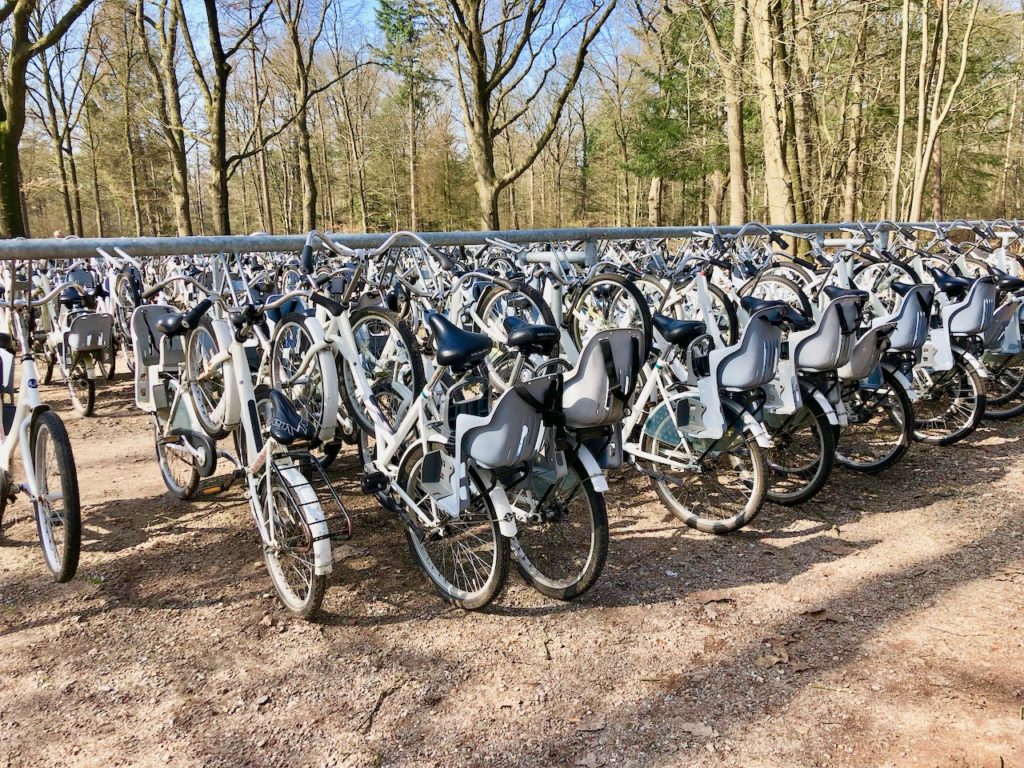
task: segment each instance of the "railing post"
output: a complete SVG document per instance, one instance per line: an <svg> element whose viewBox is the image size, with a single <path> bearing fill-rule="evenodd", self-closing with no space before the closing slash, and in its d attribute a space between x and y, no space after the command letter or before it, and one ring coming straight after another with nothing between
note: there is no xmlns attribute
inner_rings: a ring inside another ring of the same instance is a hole
<svg viewBox="0 0 1024 768"><path fill-rule="evenodd" d="M598 255L597 240L587 240L585 243L585 264L587 267L591 267L597 264L598 260Z"/></svg>

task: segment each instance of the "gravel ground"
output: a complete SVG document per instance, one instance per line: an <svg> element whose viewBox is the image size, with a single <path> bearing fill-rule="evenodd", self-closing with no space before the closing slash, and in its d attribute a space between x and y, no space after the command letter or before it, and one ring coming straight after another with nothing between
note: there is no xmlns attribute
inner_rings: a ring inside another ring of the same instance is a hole
<svg viewBox="0 0 1024 768"><path fill-rule="evenodd" d="M513 574L509 587L487 613L467 614L441 604L413 564L397 521L359 494L352 456L337 477L356 526L353 541L340 546L324 619L318 625L289 620L276 606L244 501L237 492L189 504L166 495L156 466L149 423L133 406L130 383L124 376L103 387L95 418L73 417L65 391L53 385L44 393L67 420L79 469L86 529L79 575L67 586L49 581L23 499L9 510L19 515L0 546L0 765L679 766L1023 766L1024 751L1024 423L990 424L952 449L915 447L896 469L876 478L838 471L820 498L793 510L768 505L749 529L721 539L691 532L666 514L644 481L627 473L614 477L608 506L612 535L608 565L599 584L576 604L558 604L531 591Z"/></svg>

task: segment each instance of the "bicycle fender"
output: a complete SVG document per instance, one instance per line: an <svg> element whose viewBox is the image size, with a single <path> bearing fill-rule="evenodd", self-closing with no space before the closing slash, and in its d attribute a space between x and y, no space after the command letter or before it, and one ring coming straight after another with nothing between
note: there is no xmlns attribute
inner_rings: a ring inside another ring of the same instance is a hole
<svg viewBox="0 0 1024 768"><path fill-rule="evenodd" d="M29 418L30 422L29 427L29 438L33 434L36 422L41 415L45 412L51 410L50 406L46 404L39 404L33 408Z"/></svg>
<svg viewBox="0 0 1024 768"><path fill-rule="evenodd" d="M988 379L989 375L986 367L981 363L979 359L972 354L961 347L954 345L952 348L954 353L961 355L966 363L977 372L982 379Z"/></svg>
<svg viewBox="0 0 1024 768"><path fill-rule="evenodd" d="M285 467L280 470L283 479L289 484L291 492L295 494L297 501L313 539L314 571L317 575L325 575L332 572L333 562L328 526L321 506L315 491L299 470L294 467Z"/></svg>
<svg viewBox="0 0 1024 768"><path fill-rule="evenodd" d="M324 373L324 416L319 428L318 436L321 441L328 442L334 438L337 420L334 416L338 411L340 398L336 362L325 342L325 336L322 324L314 317L307 317L304 324L310 334L315 346L324 346L317 354L321 368ZM333 377L327 372L334 372Z"/></svg>
<svg viewBox="0 0 1024 768"><path fill-rule="evenodd" d="M514 538L518 533L518 529L513 508L504 489L500 484L496 484L489 492L490 497L495 508L498 523L501 534L507 538Z"/></svg>
<svg viewBox="0 0 1024 768"><path fill-rule="evenodd" d="M898 368L890 364L883 362L882 367L894 376L903 388L909 399L913 402L920 398L914 387L911 380Z"/></svg>
<svg viewBox="0 0 1024 768"><path fill-rule="evenodd" d="M829 422L833 426L839 426L839 420L835 408L825 395L816 386L812 391L812 397L819 405L823 410Z"/></svg>
<svg viewBox="0 0 1024 768"><path fill-rule="evenodd" d="M408 457L415 449L422 447L422 439L416 439L403 453L400 460L396 466L400 467L404 467ZM427 443L443 446L447 445L447 440L438 434L430 434L426 436Z"/></svg>
<svg viewBox="0 0 1024 768"><path fill-rule="evenodd" d="M751 430L755 440L760 447L767 449L773 448L774 444L770 436L763 426L755 417L748 413L743 416L744 425Z"/></svg>
<svg viewBox="0 0 1024 768"><path fill-rule="evenodd" d="M609 488L606 478L596 459L588 448L584 445L580 444L577 448L576 454L591 481L594 488L597 492L602 493L607 492Z"/></svg>

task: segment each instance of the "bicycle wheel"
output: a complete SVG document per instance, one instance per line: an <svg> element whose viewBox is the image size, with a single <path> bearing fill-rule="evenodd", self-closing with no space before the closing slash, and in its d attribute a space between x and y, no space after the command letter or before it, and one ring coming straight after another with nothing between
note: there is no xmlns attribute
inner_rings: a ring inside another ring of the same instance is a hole
<svg viewBox="0 0 1024 768"><path fill-rule="evenodd" d="M842 398L848 414L848 425L840 430L835 459L840 465L852 470L869 474L880 472L896 464L908 450L912 440L914 419L913 405L901 383L891 371L883 368L881 385L876 388L857 383L844 386Z"/></svg>
<svg viewBox="0 0 1024 768"><path fill-rule="evenodd" d="M198 487L200 475L191 454L183 450L180 446L184 439L180 434L176 440L163 439L159 422L155 415L153 421L155 450L162 478L169 492L175 497L185 500L190 499L195 493Z"/></svg>
<svg viewBox="0 0 1024 768"><path fill-rule="evenodd" d="M305 327L306 316L296 312L288 314L276 325L271 347L270 377L272 385L286 394L302 415L322 430L329 419L333 427L337 415L337 371L333 359L327 350L310 355L315 343L310 331ZM302 363L308 355L310 360L303 369Z"/></svg>
<svg viewBox="0 0 1024 768"><path fill-rule="evenodd" d="M35 476L40 498L32 502L45 563L57 582L67 582L74 576L78 566L81 546L81 524L79 491L76 468L69 438L61 418L54 411L44 411L36 420L32 428L31 442Z"/></svg>
<svg viewBox="0 0 1024 768"><path fill-rule="evenodd" d="M589 590L600 576L606 560L608 547L608 522L603 495L594 489L592 480L577 457L567 455L568 473L560 482L534 468L532 489L515 494L511 501L514 507L528 506L540 521L518 525L518 536L510 541L511 552L519 572L532 587L546 596L561 600L575 599Z"/></svg>
<svg viewBox="0 0 1024 768"><path fill-rule="evenodd" d="M216 440L225 437L228 433L224 426L226 415L226 383L224 373L224 366L211 367L211 362L219 350L212 326L208 318L204 317L200 323L188 332L185 342L185 364L188 383L188 394L194 407L196 415L201 427L208 435Z"/></svg>
<svg viewBox="0 0 1024 768"><path fill-rule="evenodd" d="M355 419L361 429L372 435L374 431L374 424L365 401L367 395L374 397L378 408L392 427L397 425L426 384L422 360L419 354L415 338L409 326L390 311L379 307L366 307L354 312L351 317L352 333L359 356L360 368L370 387L370 393L365 393L357 386L350 364L342 363L344 394L349 412Z"/></svg>
<svg viewBox="0 0 1024 768"><path fill-rule="evenodd" d="M107 347L97 354L97 364L104 379L108 381L112 380L116 374L116 369L117 349L114 336L112 336Z"/></svg>
<svg viewBox="0 0 1024 768"><path fill-rule="evenodd" d="M567 318L571 337L580 352L586 340L592 335L603 330L619 328L637 328L643 332L644 346L641 359L646 360L651 351L653 329L650 310L642 293L623 276L611 273L601 273L587 280L580 288Z"/></svg>
<svg viewBox="0 0 1024 768"><path fill-rule="evenodd" d="M135 358L131 330L131 319L134 309L142 302L137 287L128 274L121 274L116 278L114 290L114 315L116 334L120 342L120 347L124 354L126 366L132 374L135 369Z"/></svg>
<svg viewBox="0 0 1024 768"><path fill-rule="evenodd" d="M914 405L915 417L914 439L920 442L935 445L950 445L971 434L977 427L986 409L986 397L985 382L977 372L965 362L962 354L955 352L954 357L954 367L948 371L928 373L916 367L914 374L914 385L920 396Z"/></svg>
<svg viewBox="0 0 1024 768"><path fill-rule="evenodd" d="M985 380L986 395L984 419L1003 420L1014 418L1024 413L1024 355L999 355L987 352L982 361L988 370L990 376Z"/></svg>
<svg viewBox="0 0 1024 768"><path fill-rule="evenodd" d="M510 549L509 540L501 534L492 500L488 494L479 490L484 486L475 473L470 469L472 502L457 519L453 519L437 507L435 498L422 484L423 452L417 447L403 460L397 479L405 491L419 506L430 509L432 515L441 522L434 528L424 530L422 539L407 527L406 536L413 557L444 600L463 609L476 610L486 607L500 594L507 580Z"/></svg>
<svg viewBox="0 0 1024 768"><path fill-rule="evenodd" d="M719 534L735 531L751 522L759 512L765 496L767 471L764 454L748 426L738 420L720 439L696 438L678 433L668 422L669 429L653 426L658 410L668 406L664 404L655 410L644 425L641 441L642 453L657 456L659 460L638 459L638 465L650 478L653 487L669 511L690 527L704 532ZM693 411L701 406L695 397L690 399ZM727 423L738 414L726 412Z"/></svg>
<svg viewBox="0 0 1024 768"><path fill-rule="evenodd" d="M813 312L811 302L803 289L796 283L782 275L767 273L761 275L756 279L744 285L740 291L741 296L750 296L762 300L769 300L782 301L799 311L807 317L813 317Z"/></svg>
<svg viewBox="0 0 1024 768"><path fill-rule="evenodd" d="M87 417L93 415L95 404L95 379L89 377L84 364L76 361L68 373L67 383L73 408L80 416Z"/></svg>
<svg viewBox="0 0 1024 768"><path fill-rule="evenodd" d="M493 339L505 341L507 336L502 323L506 317L515 317L531 324L555 325L554 317L551 309L540 293L531 287L522 285L514 292L500 286L492 286L487 289L477 305L476 314L483 323L483 327L471 329L488 334ZM485 362L487 366L491 383L501 391L508 388L511 368L504 359L507 355L502 346L496 344Z"/></svg>
<svg viewBox="0 0 1024 768"><path fill-rule="evenodd" d="M258 493L259 501L264 505L265 519L270 520L275 542L265 544L264 553L269 575L280 600L288 612L299 618L309 619L320 609L327 584L327 574L316 574L314 538L313 527L324 527L322 512L306 478L295 467L273 467L261 483Z"/></svg>
<svg viewBox="0 0 1024 768"><path fill-rule="evenodd" d="M814 397L812 388L801 381L803 404L793 414L778 416L766 411L764 422L774 444L765 454L769 475L767 499L775 503L788 506L805 502L817 494L826 483L834 465L836 446L836 435L824 409Z"/></svg>
<svg viewBox="0 0 1024 768"><path fill-rule="evenodd" d="M875 261L861 260L854 267L852 277L853 287L866 291L869 295L865 305L865 312L869 318L888 315L896 311L902 301L902 296L892 288L893 283L916 284L921 282L920 277L910 265L898 260L881 260Z"/></svg>
<svg viewBox="0 0 1024 768"><path fill-rule="evenodd" d="M709 282L707 286L710 306L722 340L726 345L736 344L739 334L739 322L734 303L719 286ZM695 283L692 282L684 286L672 286L662 306L670 311L671 315L680 320L697 319L704 319ZM648 291L646 284L641 290L647 295ZM653 294L653 287L649 290Z"/></svg>

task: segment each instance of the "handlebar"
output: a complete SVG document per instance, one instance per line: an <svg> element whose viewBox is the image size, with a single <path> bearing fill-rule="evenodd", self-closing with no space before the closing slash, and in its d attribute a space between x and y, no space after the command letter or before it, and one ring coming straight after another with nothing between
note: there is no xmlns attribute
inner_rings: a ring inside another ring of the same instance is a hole
<svg viewBox="0 0 1024 768"><path fill-rule="evenodd" d="M79 290L83 293L88 293L90 289L76 282L67 282L59 285L46 294L42 298L17 301L14 302L14 307L37 306L41 306L47 304L63 291L69 288L75 288ZM13 305L8 301L0 301L0 307L10 307Z"/></svg>

